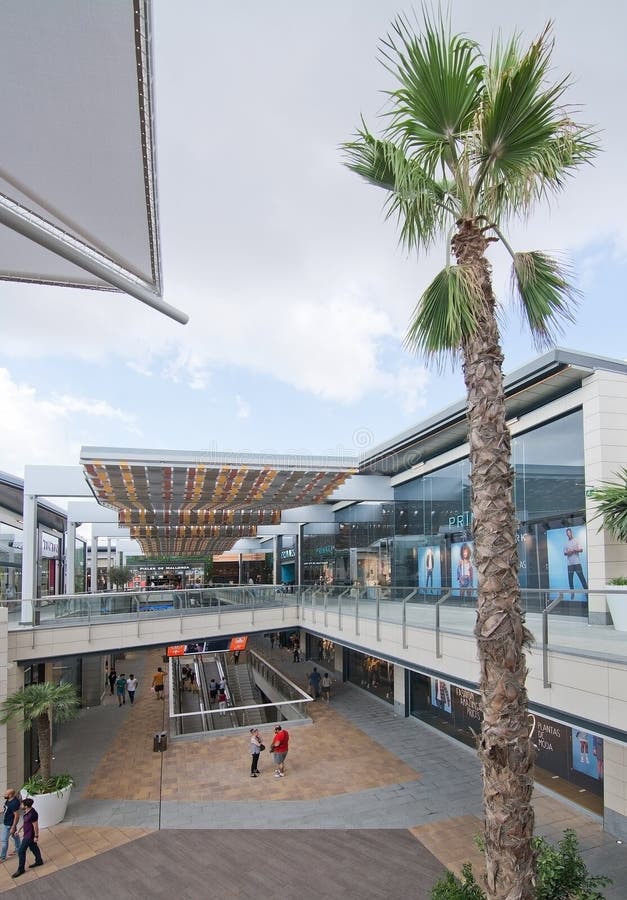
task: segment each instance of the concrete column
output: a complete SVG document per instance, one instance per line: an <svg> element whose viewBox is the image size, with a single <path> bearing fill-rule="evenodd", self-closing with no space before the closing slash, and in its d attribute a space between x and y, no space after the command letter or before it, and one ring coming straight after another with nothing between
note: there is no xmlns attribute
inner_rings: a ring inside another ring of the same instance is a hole
<svg viewBox="0 0 627 900"><path fill-rule="evenodd" d="M66 578L65 589L66 594L75 594L75 558L76 528L77 526L75 522L69 521L66 536L66 561L65 574Z"/></svg>
<svg viewBox="0 0 627 900"><path fill-rule="evenodd" d="M239 552L238 567L238 583L241 585L243 582L243 554Z"/></svg>
<svg viewBox="0 0 627 900"><path fill-rule="evenodd" d="M97 575L98 553L98 543L97 538L92 537L91 544L91 593L97 592Z"/></svg>
<svg viewBox="0 0 627 900"><path fill-rule="evenodd" d="M8 695L8 608L4 606L0 608L0 702L4 701ZM8 779L8 763L7 742L8 730L7 726L0 726L0 779L4 785L10 786Z"/></svg>
<svg viewBox="0 0 627 900"><path fill-rule="evenodd" d="M107 590L112 590L112 585L110 575L110 571L112 564L111 543L111 539L109 536L107 539Z"/></svg>
<svg viewBox="0 0 627 900"><path fill-rule="evenodd" d="M396 714L403 717L406 716L406 705L407 701L406 690L406 669L398 664L394 664L394 709Z"/></svg>
<svg viewBox="0 0 627 900"><path fill-rule="evenodd" d="M617 472L627 465L627 396L625 392L624 376L606 371L597 371L585 380L582 387L585 475L587 488L600 486L603 481L614 481ZM594 502L588 498L586 502L588 564L589 585L592 592L589 597L589 620L591 624L609 624L609 615L602 589L608 579L627 573L627 545L613 542L604 530L599 531L600 520L595 518L596 510Z"/></svg>
<svg viewBox="0 0 627 900"><path fill-rule="evenodd" d="M280 551L281 543L279 535L273 535L273 584L276 585L280 584Z"/></svg>
<svg viewBox="0 0 627 900"><path fill-rule="evenodd" d="M304 576L303 542L304 530L305 525L303 523L299 523L298 528L298 533L296 541L296 556L295 577L297 586L301 586L303 584Z"/></svg>
<svg viewBox="0 0 627 900"><path fill-rule="evenodd" d="M34 606L32 601L37 595L37 565L38 551L37 510L37 496L24 494L23 503L23 537L22 560L22 596L21 623L32 623Z"/></svg>
<svg viewBox="0 0 627 900"><path fill-rule="evenodd" d="M604 828L617 838L627 841L627 747L604 740Z"/></svg>

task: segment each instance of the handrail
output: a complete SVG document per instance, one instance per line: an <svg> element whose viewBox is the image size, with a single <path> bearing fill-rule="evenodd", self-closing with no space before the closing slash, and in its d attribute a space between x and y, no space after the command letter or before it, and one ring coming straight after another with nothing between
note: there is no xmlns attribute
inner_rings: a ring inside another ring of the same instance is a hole
<svg viewBox="0 0 627 900"><path fill-rule="evenodd" d="M550 688L551 684L548 678L548 644L549 632L548 617L550 613L563 599L563 595L561 592L558 597L546 606L542 613L542 634L543 684L544 688Z"/></svg>
<svg viewBox="0 0 627 900"><path fill-rule="evenodd" d="M440 614L441 606L453 595L453 591L450 590L442 596L435 604L435 630L436 652L436 658L442 658L441 643Z"/></svg>

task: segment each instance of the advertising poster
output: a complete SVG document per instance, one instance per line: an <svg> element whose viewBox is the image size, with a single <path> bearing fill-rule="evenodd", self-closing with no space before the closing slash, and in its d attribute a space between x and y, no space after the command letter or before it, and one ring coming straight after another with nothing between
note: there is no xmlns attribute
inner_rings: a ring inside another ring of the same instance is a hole
<svg viewBox="0 0 627 900"><path fill-rule="evenodd" d="M575 526L548 530L546 534L549 583L549 588L568 589L571 593L563 595L565 600L585 602L586 598L585 594L581 593L581 589L587 590L587 563L586 530L584 525Z"/></svg>
<svg viewBox="0 0 627 900"><path fill-rule="evenodd" d="M431 705L449 714L452 712L451 693L451 686L449 682L439 679L431 678Z"/></svg>
<svg viewBox="0 0 627 900"><path fill-rule="evenodd" d="M435 590L441 588L441 555L439 546L418 547L418 586L424 590Z"/></svg>
<svg viewBox="0 0 627 900"><path fill-rule="evenodd" d="M452 543L451 548L451 584L456 596L473 598L476 596L477 578L473 552L475 543L469 540L462 543Z"/></svg>
<svg viewBox="0 0 627 900"><path fill-rule="evenodd" d="M579 729L572 728L572 761L574 770L599 781L603 780L603 740L600 738Z"/></svg>
<svg viewBox="0 0 627 900"><path fill-rule="evenodd" d="M472 731L477 735L481 730L482 715L480 707L480 698L478 693L455 686L452 687L452 708L456 727L463 730Z"/></svg>
<svg viewBox="0 0 627 900"><path fill-rule="evenodd" d="M569 745L571 737L571 727L544 718L538 715L530 714L531 724L531 738L536 751L536 765L565 779L569 779L570 774L569 767Z"/></svg>

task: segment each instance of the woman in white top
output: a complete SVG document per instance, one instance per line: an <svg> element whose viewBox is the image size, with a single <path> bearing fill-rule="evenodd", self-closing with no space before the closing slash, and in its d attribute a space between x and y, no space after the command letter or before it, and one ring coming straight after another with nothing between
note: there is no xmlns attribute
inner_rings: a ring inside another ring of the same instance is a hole
<svg viewBox="0 0 627 900"><path fill-rule="evenodd" d="M262 744L261 738L257 728L250 728L250 742L251 764L251 777L256 777L261 774L258 768L258 762Z"/></svg>

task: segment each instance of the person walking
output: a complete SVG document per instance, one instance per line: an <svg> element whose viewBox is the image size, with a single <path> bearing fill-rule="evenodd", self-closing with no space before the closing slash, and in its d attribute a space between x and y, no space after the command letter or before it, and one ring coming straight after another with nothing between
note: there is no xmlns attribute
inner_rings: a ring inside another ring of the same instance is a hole
<svg viewBox="0 0 627 900"><path fill-rule="evenodd" d="M110 693L113 697L115 685L117 678L117 673L115 669L116 668L112 668L109 673L108 678L110 689Z"/></svg>
<svg viewBox="0 0 627 900"><path fill-rule="evenodd" d="M116 693L118 700L118 705L120 706L126 703L126 677L123 672L116 680L115 684L116 688Z"/></svg>
<svg viewBox="0 0 627 900"><path fill-rule="evenodd" d="M321 677L320 673L315 665L311 673L309 673L308 679L310 691L314 695L314 700L318 700L320 697L320 689Z"/></svg>
<svg viewBox="0 0 627 900"><path fill-rule="evenodd" d="M280 725L275 726L275 732L272 744L270 749L274 754L274 761L276 766L275 773L275 778L284 777L285 773L285 760L288 753L289 745L289 732Z"/></svg>
<svg viewBox="0 0 627 900"><path fill-rule="evenodd" d="M252 777L258 777L261 773L258 768L259 757L261 750L265 748L262 742L258 729L254 727L250 729L251 776Z"/></svg>
<svg viewBox="0 0 627 900"><path fill-rule="evenodd" d="M15 878L19 877L25 873L26 852L29 848L36 859L28 868L33 868L43 865L43 861L38 844L39 836L38 814L33 806L34 800L28 797L22 801L22 806L24 810L22 821L22 838L18 853L18 870L11 876Z"/></svg>
<svg viewBox="0 0 627 900"><path fill-rule="evenodd" d="M218 685L215 678L211 678L209 685L209 690L210 706L216 702L218 693Z"/></svg>
<svg viewBox="0 0 627 900"><path fill-rule="evenodd" d="M135 693L138 685L138 681L132 672L126 682L126 688L129 698L131 706L134 702Z"/></svg>
<svg viewBox="0 0 627 900"><path fill-rule="evenodd" d="M4 793L4 801L3 824L2 838L0 850L0 862L6 861L7 856L8 846L10 838L13 837L14 849L10 855L19 852L20 840L18 836L18 829L21 803L13 788L8 788Z"/></svg>
<svg viewBox="0 0 627 900"><path fill-rule="evenodd" d="M227 701L227 696L225 687L220 687L218 694L218 705L220 712L220 716L226 715Z"/></svg>
<svg viewBox="0 0 627 900"><path fill-rule="evenodd" d="M320 683L322 694L322 698L325 702L330 703L330 697L332 681L328 673L325 673L322 678Z"/></svg>
<svg viewBox="0 0 627 900"><path fill-rule="evenodd" d="M153 676L152 683L152 687L154 690L155 694L158 699L164 700L164 684L165 674L162 668L158 666L157 670Z"/></svg>

